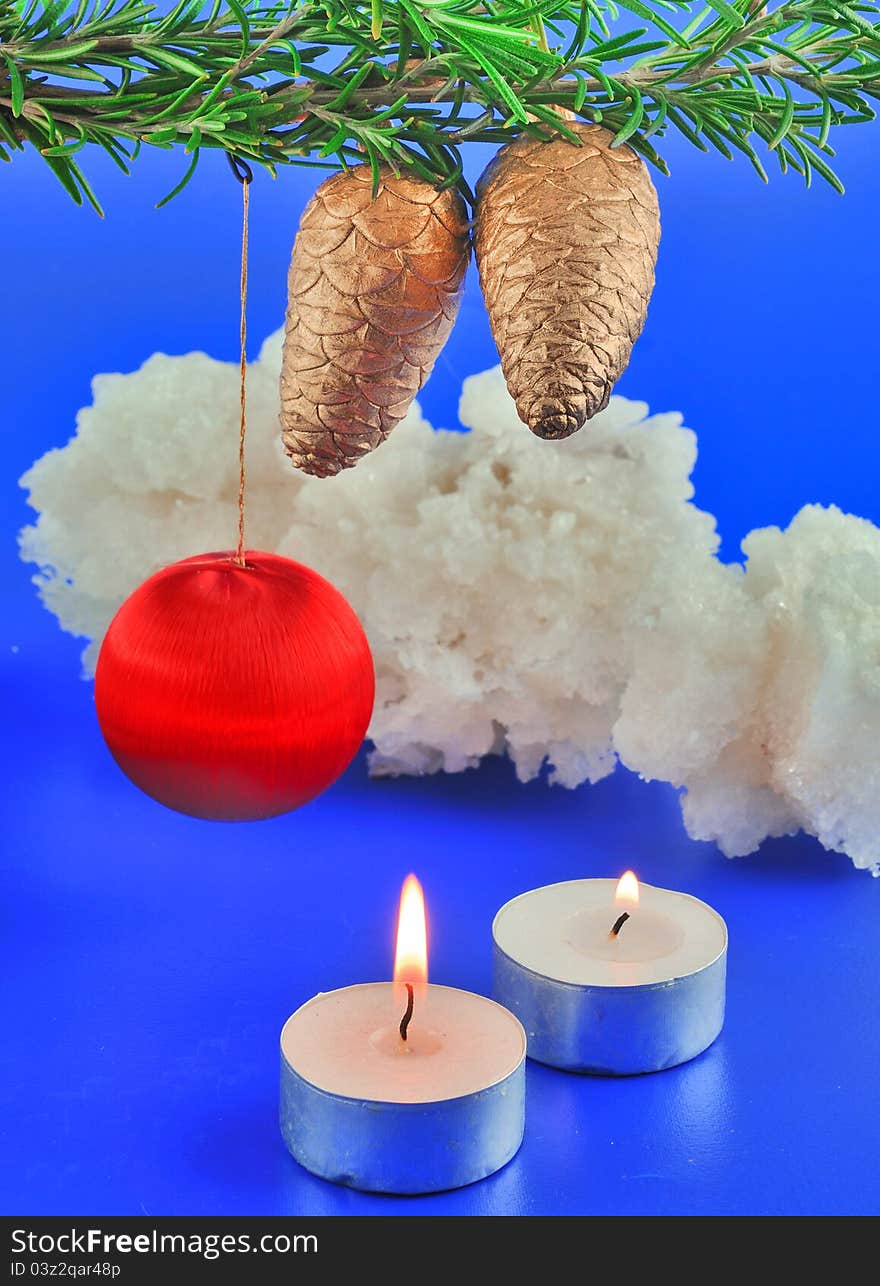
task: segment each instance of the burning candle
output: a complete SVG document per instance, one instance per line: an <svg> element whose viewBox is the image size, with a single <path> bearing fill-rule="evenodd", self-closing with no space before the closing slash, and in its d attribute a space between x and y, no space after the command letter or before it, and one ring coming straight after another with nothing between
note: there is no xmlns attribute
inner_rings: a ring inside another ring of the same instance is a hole
<svg viewBox="0 0 880 1286"><path fill-rule="evenodd" d="M716 1039L724 1023L727 935L725 922L711 907L691 896L642 884L630 870L616 882L609 879L574 880L529 891L505 904L494 919L495 997L519 1016L527 1032L529 1057L561 1069L598 1074L625 1075L666 1069L696 1057Z"/></svg>
<svg viewBox="0 0 880 1286"><path fill-rule="evenodd" d="M428 983L426 918L422 890L414 876L408 876L401 893L393 983L366 983L316 995L289 1018L281 1033L281 1131L291 1154L308 1170L334 1182L360 1189L393 1193L424 1193L463 1186L493 1173L513 1157L521 1143L524 1125L525 1034L518 1019L496 1002L473 993Z"/></svg>

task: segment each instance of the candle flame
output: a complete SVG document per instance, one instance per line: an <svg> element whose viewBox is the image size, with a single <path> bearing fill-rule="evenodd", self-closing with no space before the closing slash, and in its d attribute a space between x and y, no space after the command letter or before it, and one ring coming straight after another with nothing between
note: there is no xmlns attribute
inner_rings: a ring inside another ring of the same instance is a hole
<svg viewBox="0 0 880 1286"><path fill-rule="evenodd" d="M615 895L615 905L625 909L633 909L639 906L639 881L633 871L627 870L620 878L617 885Z"/></svg>
<svg viewBox="0 0 880 1286"><path fill-rule="evenodd" d="M394 984L418 985L427 983L427 946L426 917L423 890L417 878L411 873L404 882L401 893L398 920L394 972Z"/></svg>

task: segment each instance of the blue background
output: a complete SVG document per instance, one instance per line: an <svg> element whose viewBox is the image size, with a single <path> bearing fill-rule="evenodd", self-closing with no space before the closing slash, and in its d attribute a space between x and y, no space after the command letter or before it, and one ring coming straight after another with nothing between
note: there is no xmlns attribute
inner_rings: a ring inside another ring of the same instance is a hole
<svg viewBox="0 0 880 1286"><path fill-rule="evenodd" d="M673 790L625 774L574 792L517 783L502 761L460 777L369 783L361 759L329 793L295 815L265 823L224 827L177 817L142 796L117 772L97 732L90 685L79 680L79 648L38 604L13 541L28 512L15 481L38 454L67 440L94 371L131 370L156 349L236 357L239 194L219 156L206 160L193 186L162 212L152 206L180 176L180 157L146 152L127 181L98 155L88 158L108 219L75 208L37 157L18 158L3 174L3 419L0 675L4 732L0 953L3 1050L0 1074L0 1210L6 1213L548 1214L877 1213L880 884L804 837L766 843L757 855L731 862L685 836ZM490 916L509 896L547 881L617 873L630 864L646 879L705 897L727 918L731 936L728 1024L718 1044L691 1065L648 1078L586 1080L529 1065L527 1140L505 1171L465 1191L418 1199L378 1198L335 1188L305 1174L284 1151L276 1127L277 1036L286 1014L318 990L388 975L398 884L413 867L429 895L433 979L478 990L488 989ZM659 181L665 230L650 322L619 388L658 409L680 408L700 435L696 501L717 515L728 559L751 526L787 522L805 501L832 502L880 522L877 470L878 129L864 125L838 135L847 197L777 176L765 189L750 170L669 142L673 179ZM253 348L281 322L289 246L315 174L292 171L254 184L250 320ZM434 424L454 424L461 378L496 361L475 279L471 281L461 317L421 402Z"/></svg>

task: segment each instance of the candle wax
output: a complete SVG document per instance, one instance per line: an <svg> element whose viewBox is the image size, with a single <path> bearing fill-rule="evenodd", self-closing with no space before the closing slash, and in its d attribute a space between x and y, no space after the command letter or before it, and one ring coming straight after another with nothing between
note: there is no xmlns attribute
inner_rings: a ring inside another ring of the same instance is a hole
<svg viewBox="0 0 880 1286"><path fill-rule="evenodd" d="M693 973L716 960L726 947L726 930L722 919L707 905L688 895L640 884L640 901L636 906L615 903L616 880L610 879L586 879L565 882L534 890L514 899L499 912L493 930L497 946L510 958L535 973L567 983L586 986L635 986L656 984ZM616 935L610 934L614 923L625 910L630 914Z"/></svg>
<svg viewBox="0 0 880 1286"><path fill-rule="evenodd" d="M500 1082L516 1069L525 1055L525 1037L519 1022L496 1002L469 992L431 984L416 988L413 1014L404 1043L398 1029L405 1006L400 1000L401 989L390 983L370 983L319 994L300 1008L286 1023L281 1036L282 1053L288 1064L305 1080L325 1092L355 1099L399 1103L431 1103L472 1094Z"/></svg>

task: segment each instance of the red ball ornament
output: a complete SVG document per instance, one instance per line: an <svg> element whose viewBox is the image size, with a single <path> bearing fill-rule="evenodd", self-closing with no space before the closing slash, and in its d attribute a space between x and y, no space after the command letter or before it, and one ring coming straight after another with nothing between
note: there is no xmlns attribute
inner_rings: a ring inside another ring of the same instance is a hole
<svg viewBox="0 0 880 1286"><path fill-rule="evenodd" d="M213 820L255 820L291 811L320 793L346 769L364 739L374 704L374 670L368 642L354 610L330 583L305 566L274 554L248 551L242 567L229 552L204 554L172 564L152 576L126 600L110 624L98 658L95 691L98 720L111 753L126 775L149 796L182 813Z"/></svg>

